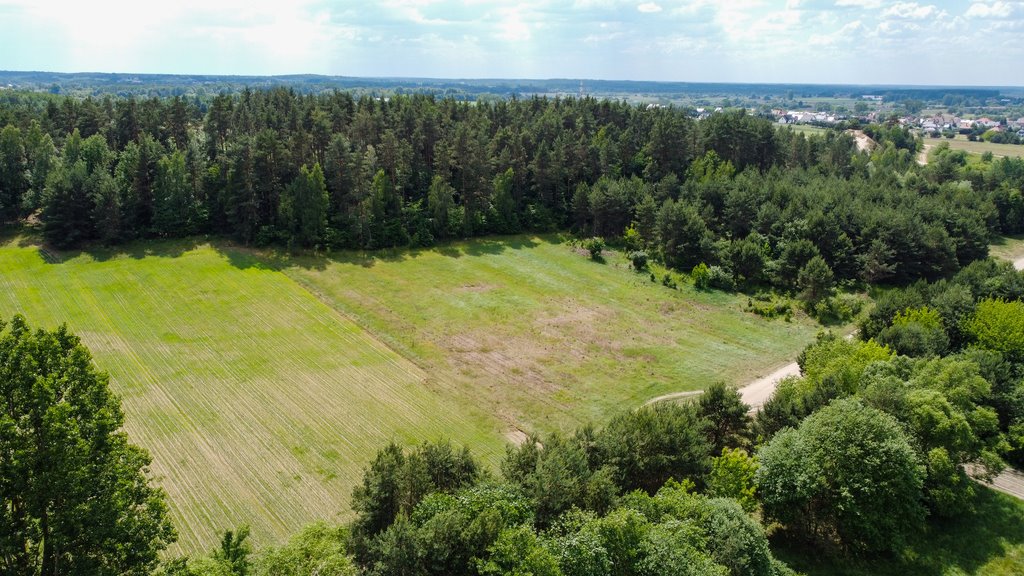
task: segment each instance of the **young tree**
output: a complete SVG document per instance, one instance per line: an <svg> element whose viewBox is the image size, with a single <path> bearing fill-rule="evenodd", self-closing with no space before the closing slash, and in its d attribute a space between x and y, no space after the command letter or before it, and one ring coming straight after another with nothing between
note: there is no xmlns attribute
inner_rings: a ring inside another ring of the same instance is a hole
<svg viewBox="0 0 1024 576"><path fill-rule="evenodd" d="M90 354L64 325L53 331L32 331L22 316L15 316L6 331L0 325L0 396L6 399L0 422L0 573L45 576L86 574L107 575L147 575L156 565L159 552L175 539L162 490L149 485L149 453L130 443L121 428L124 418L118 398L108 390L108 375L95 371Z"/></svg>

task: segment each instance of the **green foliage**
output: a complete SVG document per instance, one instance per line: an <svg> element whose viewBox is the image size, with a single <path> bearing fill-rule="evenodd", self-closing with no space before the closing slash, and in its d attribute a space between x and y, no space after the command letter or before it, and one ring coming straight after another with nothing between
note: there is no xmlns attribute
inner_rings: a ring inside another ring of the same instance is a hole
<svg viewBox="0 0 1024 576"><path fill-rule="evenodd" d="M600 237L592 237L584 241L583 246L588 252L592 260L601 261L602 257L602 253L606 245L604 239Z"/></svg>
<svg viewBox="0 0 1024 576"><path fill-rule="evenodd" d="M845 324L850 322L861 313L863 306L863 301L854 294L836 294L817 301L811 310L815 318L824 324Z"/></svg>
<svg viewBox="0 0 1024 576"><path fill-rule="evenodd" d="M748 414L750 408L742 401L742 397L736 389L727 387L724 383L718 382L705 389L698 401L698 414L707 421L707 433L711 454L721 453L724 448L744 447L749 444L750 424L751 420Z"/></svg>
<svg viewBox="0 0 1024 576"><path fill-rule="evenodd" d="M489 547L487 559L479 561L478 566L479 573L484 576L562 576L557 558L527 525L503 530L496 541Z"/></svg>
<svg viewBox="0 0 1024 576"><path fill-rule="evenodd" d="M329 198L322 169L318 162L310 168L303 165L295 179L286 187L281 198L280 214L284 227L299 245L307 247L313 246L321 242L326 231Z"/></svg>
<svg viewBox="0 0 1024 576"><path fill-rule="evenodd" d="M753 512L757 506L757 502L755 498L755 475L758 467L756 458L751 457L746 451L740 448L722 448L721 456L711 459L711 471L707 479L708 493L713 496L736 499L745 512Z"/></svg>
<svg viewBox="0 0 1024 576"><path fill-rule="evenodd" d="M771 319L781 317L790 318L792 315L792 304L786 299L782 298L763 292L759 292L752 297L747 299L746 310L762 317Z"/></svg>
<svg viewBox="0 0 1024 576"><path fill-rule="evenodd" d="M705 433L705 422L693 407L670 404L658 404L617 415L596 435L595 444L603 462L613 467L616 472L618 485L624 490L641 489L653 493L669 479L702 479L709 464L710 449Z"/></svg>
<svg viewBox="0 0 1024 576"><path fill-rule="evenodd" d="M648 266L648 254L644 251L633 251L628 254L628 257L633 268L638 272L646 270Z"/></svg>
<svg viewBox="0 0 1024 576"><path fill-rule="evenodd" d="M1009 358L1019 361L1024 360L1024 302L1018 301L1010 302L990 299L978 303L974 316L967 322L967 330L973 341L983 348L1000 352Z"/></svg>
<svg viewBox="0 0 1024 576"><path fill-rule="evenodd" d="M235 532L228 530L223 533L220 546L211 556L213 561L225 567L228 573L234 576L248 576L251 566L250 557L252 553L251 545L247 541L250 531L249 526L243 526Z"/></svg>
<svg viewBox="0 0 1024 576"><path fill-rule="evenodd" d="M799 271L797 278L797 286L802 290L801 295L807 302L813 305L829 295L834 285L834 275L832 270L821 256L815 255Z"/></svg>
<svg viewBox="0 0 1024 576"><path fill-rule="evenodd" d="M358 572L351 558L347 553L345 543L348 537L347 529L340 527L332 527L320 522L306 527L282 546L269 548L261 552L257 558L253 572L254 576L305 576L315 574L319 576L355 576Z"/></svg>
<svg viewBox="0 0 1024 576"><path fill-rule="evenodd" d="M706 290L710 288L711 273L709 267L704 263L700 263L693 268L690 273L690 277L695 287L699 290Z"/></svg>
<svg viewBox="0 0 1024 576"><path fill-rule="evenodd" d="M942 320L937 311L924 306L919 308L910 308L896 313L890 326L880 331L876 338L880 344L885 345L899 354L911 356L935 356L944 354L947 350L949 345L949 339L944 328Z"/></svg>
<svg viewBox="0 0 1024 576"><path fill-rule="evenodd" d="M352 527L353 552L362 559L366 557L369 539L386 529L400 514L410 514L420 501L428 494L436 491L453 492L471 484L480 476L479 468L466 448L459 451L453 449L449 441L432 443L423 443L408 454L394 442L378 452L376 457L366 470L362 482L353 489L352 506L357 515Z"/></svg>
<svg viewBox="0 0 1024 576"><path fill-rule="evenodd" d="M757 484L766 516L808 536L820 545L829 546L834 540L846 548L856 550L899 550L907 534L919 527L924 517L924 509L921 503L924 469L900 425L894 418L854 400L838 400L809 417L796 429L783 430L758 452L760 467L757 472Z"/></svg>
<svg viewBox="0 0 1024 576"><path fill-rule="evenodd" d="M158 555L176 536L169 521L164 491L149 485L148 468L151 459L146 451L130 443L121 428L124 421L119 398L109 391L107 374L95 370L90 354L64 325L53 331L32 331L22 316L15 316L7 327L0 321L0 395L7 400L0 421L0 538L0 572L30 576L34 574L148 574L156 565Z"/></svg>

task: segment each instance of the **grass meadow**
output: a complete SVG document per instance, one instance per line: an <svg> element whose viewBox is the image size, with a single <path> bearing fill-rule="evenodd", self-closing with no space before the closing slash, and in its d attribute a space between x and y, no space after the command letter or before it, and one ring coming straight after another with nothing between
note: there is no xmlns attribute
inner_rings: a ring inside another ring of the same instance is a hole
<svg viewBox="0 0 1024 576"><path fill-rule="evenodd" d="M992 257L1003 260L1014 262L1024 258L1024 235L1018 235L1014 236L1004 236L996 238L990 246L989 252Z"/></svg>
<svg viewBox="0 0 1024 576"><path fill-rule="evenodd" d="M555 236L462 241L438 249L367 254L342 253L330 260L296 261L283 272L449 386L452 395L501 418L510 432L559 429L570 430L585 422L601 422L616 410L643 404L646 400L669 392L700 389L716 381L739 384L765 374L794 357L815 335L819 327L805 318L769 321L743 311L748 297L715 291L699 292L687 283L674 290L653 282L647 273L635 273L619 253L605 252L605 263L594 262L581 250L573 250Z"/></svg>
<svg viewBox="0 0 1024 576"><path fill-rule="evenodd" d="M180 539L173 552L195 553L211 549L222 530L250 523L256 544L277 542L315 519L347 519L351 489L374 453L391 439L406 444L445 436L468 446L492 467L499 461L506 443L531 430L569 429L585 421L598 422L660 394L703 387L717 380L740 384L789 361L818 331L807 318L768 321L743 311L746 296L667 288L630 269L624 259L612 252L599 264L554 237L522 237L461 242L430 250L335 254L330 257L277 257L227 245L186 242L151 242L112 251L53 253L22 237L0 245L0 318L23 312L32 325L53 327L64 321L81 337L123 401L128 435L154 455L152 470L167 491Z"/></svg>
<svg viewBox="0 0 1024 576"><path fill-rule="evenodd" d="M993 143L981 141L970 141L963 135L957 135L954 139L940 138L925 138L924 143L929 146L934 147L943 142L947 142L952 150L963 150L971 154L981 155L986 152L991 152L995 158L1006 157L1024 157L1024 145L1004 144Z"/></svg>
<svg viewBox="0 0 1024 576"><path fill-rule="evenodd" d="M338 519L348 515L351 488L376 450L390 440L409 442L450 435L483 451L501 450L497 429L469 406L459 406L435 391L427 374L281 274L242 253L222 253L204 245L181 251L171 244L171 254L79 254L56 260L33 246L10 244L0 249L0 315L24 313L32 325L52 327L65 321L93 352L96 364L110 374L113 389L122 397L129 437L152 452L154 473L168 493L182 552L205 551L215 543L218 531L250 523L256 542L278 541L314 519Z"/></svg>

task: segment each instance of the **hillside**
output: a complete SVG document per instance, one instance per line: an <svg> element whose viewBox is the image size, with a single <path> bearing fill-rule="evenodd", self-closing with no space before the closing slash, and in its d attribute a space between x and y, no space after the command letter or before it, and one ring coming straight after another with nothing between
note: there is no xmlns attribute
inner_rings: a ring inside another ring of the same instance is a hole
<svg viewBox="0 0 1024 576"><path fill-rule="evenodd" d="M346 252L329 259L290 259L265 256L227 245L174 242L135 244L122 250L55 253L21 237L0 247L0 317L23 312L34 325L52 326L64 321L81 337L124 401L129 436L154 455L153 472L168 492L182 552L205 551L220 530L250 523L257 543L276 542L315 518L340 520L348 515L350 490L373 453L390 439L406 444L445 436L466 444L493 464L517 430L566 428L632 406L660 393L700 388L716 380L743 381L788 358L813 338L816 328L808 322L767 321L742 311L746 297L668 289L629 269L610 254L608 264L594 263L552 237L468 241L429 251L400 251L370 256Z"/></svg>

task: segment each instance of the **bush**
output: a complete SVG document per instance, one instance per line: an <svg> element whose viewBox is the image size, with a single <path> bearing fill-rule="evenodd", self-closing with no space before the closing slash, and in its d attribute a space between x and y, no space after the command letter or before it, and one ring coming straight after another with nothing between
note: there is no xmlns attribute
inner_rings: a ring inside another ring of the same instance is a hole
<svg viewBox="0 0 1024 576"><path fill-rule="evenodd" d="M841 324L849 322L860 313L863 307L863 302L855 296L850 294L838 294L821 300L808 309L818 321L825 324Z"/></svg>
<svg viewBox="0 0 1024 576"><path fill-rule="evenodd" d="M691 278L695 286L699 290L706 290L710 287L711 275L710 268L703 262L694 267L691 272Z"/></svg>
<svg viewBox="0 0 1024 576"><path fill-rule="evenodd" d="M732 275L722 267L718 266L712 266L708 268L708 286L721 290L730 291L735 288L735 283Z"/></svg>
<svg viewBox="0 0 1024 576"><path fill-rule="evenodd" d="M759 293L748 299L746 310L765 318L771 319L779 317L783 317L790 318L792 314L792 306L787 300L777 299L766 293Z"/></svg>
<svg viewBox="0 0 1024 576"><path fill-rule="evenodd" d="M589 253L591 259L597 261L601 260L603 250L606 246L604 239L600 237L593 237L583 242L583 246Z"/></svg>
<svg viewBox="0 0 1024 576"><path fill-rule="evenodd" d="M628 256L634 269L637 271L642 271L646 269L648 265L648 254L644 251L632 251Z"/></svg>

